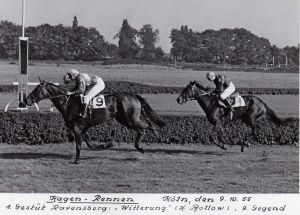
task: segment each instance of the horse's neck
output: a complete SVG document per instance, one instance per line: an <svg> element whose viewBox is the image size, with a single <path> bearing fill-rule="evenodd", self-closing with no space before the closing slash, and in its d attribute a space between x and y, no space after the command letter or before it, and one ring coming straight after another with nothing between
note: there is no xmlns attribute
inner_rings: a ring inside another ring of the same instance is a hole
<svg viewBox="0 0 300 215"><path fill-rule="evenodd" d="M65 94L65 91L57 87L52 87L51 90L49 90L48 89L49 95L50 93L50 99L55 107L63 114L65 113L66 98L65 96L61 96ZM51 98L51 97L55 97L53 98Z"/></svg>
<svg viewBox="0 0 300 215"><path fill-rule="evenodd" d="M197 100L198 104L199 104L206 114L209 114L212 107L212 105L214 101L214 99L208 95L201 95L203 96L198 96Z"/></svg>

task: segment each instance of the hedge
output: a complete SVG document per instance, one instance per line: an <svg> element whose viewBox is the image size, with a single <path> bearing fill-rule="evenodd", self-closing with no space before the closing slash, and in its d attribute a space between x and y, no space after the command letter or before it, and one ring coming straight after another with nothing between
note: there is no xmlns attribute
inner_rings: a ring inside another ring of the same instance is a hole
<svg viewBox="0 0 300 215"><path fill-rule="evenodd" d="M0 142L13 144L22 143L33 144L56 143L62 143L67 142L73 139L71 134L64 125L62 116L58 113L44 112L45 113L30 112L26 113L22 112L0 112ZM178 143L176 144L193 143L210 144L209 135L212 129L212 127L204 117L196 116L162 116L168 125L159 129L162 139L162 143ZM295 119L290 125L285 127L276 125L265 120L259 124L258 137L258 141L252 139L251 142L255 144L276 144L285 145L298 144L299 138L299 120ZM113 129L115 130L115 140L118 142L134 142L136 132L128 129L113 121L88 129L91 141L104 142L108 140ZM233 142L244 141L251 131L247 126L238 121L226 128L226 133L235 140ZM147 142L152 143L157 141L152 133L147 130L142 142Z"/></svg>
<svg viewBox="0 0 300 215"><path fill-rule="evenodd" d="M129 92L141 94L178 94L182 91L183 87L176 87L158 86L154 86L146 85L138 83L130 82L119 81L111 82L107 81L109 82L106 82L106 87L104 91L104 93L120 92ZM299 89L290 89L282 88L284 89L268 88L238 88L237 91L241 94L262 94L283 95L287 94L290 95L299 95ZM17 86L9 85L0 85L0 93L3 92L16 92L18 91Z"/></svg>

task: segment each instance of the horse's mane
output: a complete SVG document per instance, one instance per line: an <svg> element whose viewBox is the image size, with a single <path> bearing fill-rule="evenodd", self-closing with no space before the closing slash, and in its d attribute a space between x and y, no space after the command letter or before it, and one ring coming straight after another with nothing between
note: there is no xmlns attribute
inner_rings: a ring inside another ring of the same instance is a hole
<svg viewBox="0 0 300 215"><path fill-rule="evenodd" d="M67 89L63 87L50 82L44 82L48 85L50 85L55 87L65 92L67 92Z"/></svg>
<svg viewBox="0 0 300 215"><path fill-rule="evenodd" d="M207 92L209 88L208 87L204 87L204 85L199 81L194 81L194 84L201 90L203 90ZM199 82L200 82L200 83L199 84Z"/></svg>

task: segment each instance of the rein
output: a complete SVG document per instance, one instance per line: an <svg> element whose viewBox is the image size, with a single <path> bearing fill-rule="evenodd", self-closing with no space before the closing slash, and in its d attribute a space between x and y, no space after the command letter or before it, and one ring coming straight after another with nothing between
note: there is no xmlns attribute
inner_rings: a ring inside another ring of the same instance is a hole
<svg viewBox="0 0 300 215"><path fill-rule="evenodd" d="M53 96L45 98L42 99L49 99L63 97L71 97L65 94L63 94L61 95Z"/></svg>
<svg viewBox="0 0 300 215"><path fill-rule="evenodd" d="M208 95L211 93L207 92L202 94L192 97L194 98L187 98L185 99L185 103L189 101L197 100L198 98L204 95Z"/></svg>
<svg viewBox="0 0 300 215"><path fill-rule="evenodd" d="M62 95L51 96L43 98L40 99L40 102L42 100L55 98L66 97L66 101L64 103L65 106L67 104L70 97L71 96L69 96L65 94L60 94ZM48 92L49 95L49 92L47 88L44 89ZM42 90L42 89L43 88L39 89Z"/></svg>
<svg viewBox="0 0 300 215"><path fill-rule="evenodd" d="M71 97L65 94L61 94L63 95L52 96L44 98L43 97L43 101L45 99L49 99L56 98L65 97L66 99L64 103L62 104L65 106L67 106L68 102L70 98ZM47 88L46 90L48 91Z"/></svg>
<svg viewBox="0 0 300 215"><path fill-rule="evenodd" d="M63 95L51 96L43 98L40 99L40 102L42 100L55 98L66 97L67 97L67 101L68 100L70 96L69 96L65 94L61 94Z"/></svg>

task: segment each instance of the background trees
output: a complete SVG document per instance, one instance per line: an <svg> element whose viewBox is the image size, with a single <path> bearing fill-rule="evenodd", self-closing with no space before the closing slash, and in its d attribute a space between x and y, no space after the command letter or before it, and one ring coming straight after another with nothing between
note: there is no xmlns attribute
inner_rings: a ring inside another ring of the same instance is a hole
<svg viewBox="0 0 300 215"><path fill-rule="evenodd" d="M26 28L26 34L29 38L29 58L39 60L54 60L58 59L71 60L85 60L83 61L100 60L109 57L108 55L113 54L112 50L108 51L108 49L112 48L111 44L105 41L103 36L94 28L87 28L82 26L78 26L78 22L76 17L74 17L72 28L61 25L52 26L48 24L44 24L39 26ZM18 58L18 38L21 34L21 26L19 26L7 21L2 21L0 24L0 58Z"/></svg>
<svg viewBox="0 0 300 215"><path fill-rule="evenodd" d="M118 39L118 45L112 44L107 42L97 29L93 28L87 28L78 24L78 20L75 15L71 26L58 25L54 26L47 24L26 28L26 34L29 38L29 58L39 60L55 60L59 59L68 60L73 60L94 61L106 59L115 59L119 58L128 59L134 59L146 61L163 61L166 56L162 48L157 46L159 39L159 30L154 28L149 24L142 25L141 29L137 30L129 24L127 19L123 20L121 27L114 39ZM179 29L172 29L170 33L171 48L170 52L173 57L180 61L195 63L212 63L216 64L253 65L272 64L274 60L275 65L284 64L287 60L289 65L299 65L299 47L288 47L280 48L270 44L269 40L255 35L243 28L212 30L208 30L201 32L195 32L186 25L182 25ZM21 34L21 27L11 22L5 21L0 21L0 58L5 59L9 58L14 59L18 59L18 38Z"/></svg>
<svg viewBox="0 0 300 215"><path fill-rule="evenodd" d="M154 60L156 56L156 51L155 53L156 48L155 46L158 40L158 36L159 32L158 29L156 29L154 30L152 26L149 24L147 24L143 26L138 33L140 46L140 59L148 61L152 61Z"/></svg>
<svg viewBox="0 0 300 215"><path fill-rule="evenodd" d="M18 39L21 34L21 30L22 30L20 26L16 26L14 23L6 21L1 21L0 24L0 58L18 58L18 50L17 52L18 46Z"/></svg>
<svg viewBox="0 0 300 215"><path fill-rule="evenodd" d="M178 59L187 62L204 62L220 64L234 64L239 65L243 64L252 65L259 65L272 62L273 56L276 64L279 63L285 63L285 57L287 56L290 64L299 65L299 48L294 47L292 48L288 47L281 49L271 45L267 39L258 37L247 30L242 28L213 30L207 30L201 33L195 32L187 26L181 26L181 29L172 29L171 32L170 37L172 45L171 54Z"/></svg>
<svg viewBox="0 0 300 215"><path fill-rule="evenodd" d="M137 35L138 31L130 26L127 20L128 19L124 19L120 30L114 38L118 38L119 39L118 43L119 49L119 55L121 58L134 59L139 50L138 46L136 42Z"/></svg>
<svg viewBox="0 0 300 215"><path fill-rule="evenodd" d="M159 39L158 34L159 36L159 29L153 29L152 25L146 23L139 31L129 25L127 19L124 19L120 30L118 34L113 38L118 39L119 56L124 59L138 59L148 61L158 61L163 59L164 53L161 47L155 47Z"/></svg>

